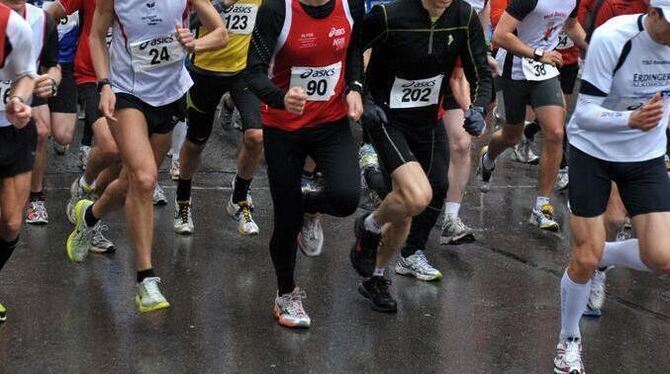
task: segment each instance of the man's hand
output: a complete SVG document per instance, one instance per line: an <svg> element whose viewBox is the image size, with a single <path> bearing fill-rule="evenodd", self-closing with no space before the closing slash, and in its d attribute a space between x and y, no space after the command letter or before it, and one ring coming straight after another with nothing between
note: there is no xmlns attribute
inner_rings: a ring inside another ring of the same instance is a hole
<svg viewBox="0 0 670 374"><path fill-rule="evenodd" d="M384 110L371 100L367 99L365 103L363 113L361 119L361 124L364 126L369 126L379 124L388 124L388 119Z"/></svg>
<svg viewBox="0 0 670 374"><path fill-rule="evenodd" d="M346 101L348 109L348 117L354 121L358 121L361 117L363 113L364 108L363 107L362 98L360 93L352 90L346 96Z"/></svg>
<svg viewBox="0 0 670 374"><path fill-rule="evenodd" d="M176 36L179 42L187 52L191 53L195 51L195 39L191 31L187 28L183 28L183 26L177 23L176 28Z"/></svg>
<svg viewBox="0 0 670 374"><path fill-rule="evenodd" d="M482 134L484 130L486 125L485 120L485 113L484 108L480 107L472 107L464 111L464 123L463 127L470 135L478 137Z"/></svg>
<svg viewBox="0 0 670 374"><path fill-rule="evenodd" d="M307 95L304 89L300 87L293 87L289 89L284 98L284 105L287 112L297 115L302 115L307 99Z"/></svg>
<svg viewBox="0 0 670 374"><path fill-rule="evenodd" d="M6 112L5 110L6 117L9 121L11 123L18 129L25 127L29 122L31 118L32 112L30 106L25 104L19 97L13 96L8 102L6 106Z"/></svg>
<svg viewBox="0 0 670 374"><path fill-rule="evenodd" d="M34 95L37 97L45 99L51 98L55 93L54 84L54 80L47 74L38 76L35 80L35 84Z"/></svg>
<svg viewBox="0 0 670 374"><path fill-rule="evenodd" d="M103 115L110 121L115 123L117 120L114 116L116 102L116 98L115 94L109 85L104 85L101 92L100 99L99 108Z"/></svg>
<svg viewBox="0 0 670 374"><path fill-rule="evenodd" d="M561 67L563 63L563 61L561 53L556 51L545 51L541 59L540 58L540 62L551 65L555 67Z"/></svg>
<svg viewBox="0 0 670 374"><path fill-rule="evenodd" d="M664 103L661 97L660 93L656 93L650 100L632 113L629 119L629 126L632 128L647 131L654 129L662 118L664 110Z"/></svg>

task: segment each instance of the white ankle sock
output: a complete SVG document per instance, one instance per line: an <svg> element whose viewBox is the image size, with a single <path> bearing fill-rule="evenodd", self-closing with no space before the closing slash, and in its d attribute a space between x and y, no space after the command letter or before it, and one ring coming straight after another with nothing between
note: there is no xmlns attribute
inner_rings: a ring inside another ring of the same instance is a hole
<svg viewBox="0 0 670 374"><path fill-rule="evenodd" d="M568 337L581 337L579 326L580 319L587 305L590 292L591 279L585 284L576 283L570 279L566 270L561 280L561 328L560 339L562 340Z"/></svg>
<svg viewBox="0 0 670 374"><path fill-rule="evenodd" d="M460 203L449 202L445 202L445 212L446 216L457 217L459 214L460 209L461 205Z"/></svg>
<svg viewBox="0 0 670 374"><path fill-rule="evenodd" d="M383 267L375 267L373 274L373 276L379 276L383 277L385 272L385 268Z"/></svg>
<svg viewBox="0 0 670 374"><path fill-rule="evenodd" d="M365 218L364 225L365 229L373 233L377 234L381 234L382 230L382 225L379 224L374 217L374 214L369 214L366 219Z"/></svg>
<svg viewBox="0 0 670 374"><path fill-rule="evenodd" d="M619 266L640 271L652 272L653 271L642 262L640 255L639 243L638 239L630 239L619 242L606 242L601 261L599 265L600 267L615 266Z"/></svg>
<svg viewBox="0 0 670 374"><path fill-rule="evenodd" d="M536 210L540 210L543 205L551 203L550 202L550 197L541 196L537 196L536 198L535 207Z"/></svg>

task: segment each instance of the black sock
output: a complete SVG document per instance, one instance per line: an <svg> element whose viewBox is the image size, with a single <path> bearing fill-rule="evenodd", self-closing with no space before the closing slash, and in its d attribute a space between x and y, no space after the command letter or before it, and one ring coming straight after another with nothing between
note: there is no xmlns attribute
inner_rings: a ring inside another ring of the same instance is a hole
<svg viewBox="0 0 670 374"><path fill-rule="evenodd" d="M32 192L31 190L29 200L30 202L39 201L45 201L45 195L43 190L39 192Z"/></svg>
<svg viewBox="0 0 670 374"><path fill-rule="evenodd" d="M192 182L191 178L187 180L179 178L178 182L176 195L177 201L189 201L191 197Z"/></svg>
<svg viewBox="0 0 670 374"><path fill-rule="evenodd" d="M235 188L233 192L233 198L232 196L233 203L237 204L241 201L246 201L249 189L252 179L247 180L242 178L238 175L236 175L235 180Z"/></svg>
<svg viewBox="0 0 670 374"><path fill-rule="evenodd" d="M155 273L153 269L154 268L151 268L146 270L140 271L137 272L137 282L140 283L146 278L152 277L156 277Z"/></svg>
<svg viewBox="0 0 670 374"><path fill-rule="evenodd" d="M541 129L540 125L536 122L534 121L525 126L524 130L524 134L527 140L532 141L534 140L534 137Z"/></svg>
<svg viewBox="0 0 670 374"><path fill-rule="evenodd" d="M2 269L11 256L17 245L19 239L17 237L15 240L8 242L3 239L0 239L0 270Z"/></svg>
<svg viewBox="0 0 670 374"><path fill-rule="evenodd" d="M403 258L408 258L408 257L413 255L416 253L417 249L405 246L405 247L402 248L401 253L401 254Z"/></svg>
<svg viewBox="0 0 670 374"><path fill-rule="evenodd" d="M93 206L93 204L86 209L84 217L86 224L88 227L92 227L96 225L99 221L100 219L95 217L92 210Z"/></svg>

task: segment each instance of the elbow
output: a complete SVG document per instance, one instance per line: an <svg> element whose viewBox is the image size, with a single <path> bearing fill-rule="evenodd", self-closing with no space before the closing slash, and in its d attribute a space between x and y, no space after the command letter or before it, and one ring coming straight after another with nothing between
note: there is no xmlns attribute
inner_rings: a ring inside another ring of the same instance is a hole
<svg viewBox="0 0 670 374"><path fill-rule="evenodd" d="M220 43L218 47L220 50L220 48L224 48L228 45L229 41L229 35L224 26L221 26L220 30L221 36L219 39Z"/></svg>
<svg viewBox="0 0 670 374"><path fill-rule="evenodd" d="M494 31L493 36L493 43L494 43L503 48L504 48L504 35L502 32L501 33L497 27Z"/></svg>

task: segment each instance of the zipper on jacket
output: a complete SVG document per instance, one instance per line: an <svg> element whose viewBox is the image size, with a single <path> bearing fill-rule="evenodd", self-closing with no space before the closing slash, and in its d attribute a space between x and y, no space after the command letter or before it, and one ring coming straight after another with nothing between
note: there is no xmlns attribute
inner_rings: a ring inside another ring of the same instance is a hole
<svg viewBox="0 0 670 374"><path fill-rule="evenodd" d="M433 36L435 27L435 23L431 23L431 25L429 37L428 54L431 55L433 50Z"/></svg>

